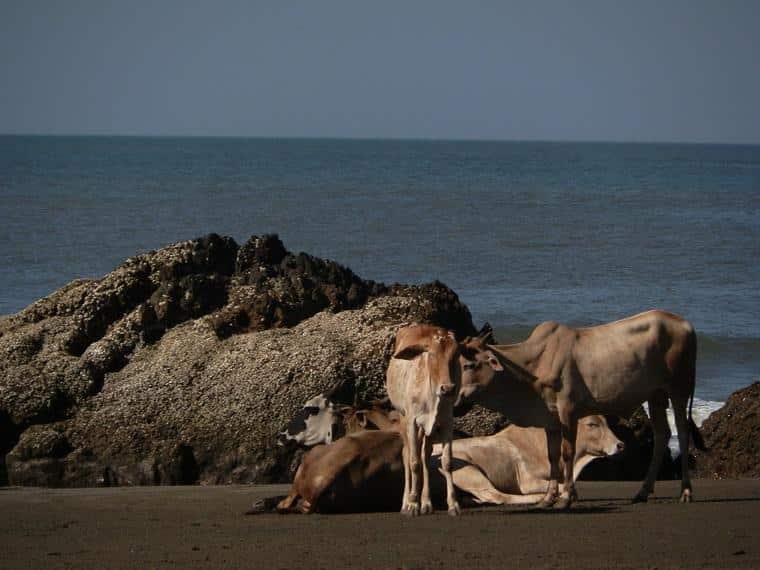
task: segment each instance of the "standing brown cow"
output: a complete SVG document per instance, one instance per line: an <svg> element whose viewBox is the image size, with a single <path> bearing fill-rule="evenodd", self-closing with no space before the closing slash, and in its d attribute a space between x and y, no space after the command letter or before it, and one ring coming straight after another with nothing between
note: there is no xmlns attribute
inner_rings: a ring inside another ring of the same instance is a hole
<svg viewBox="0 0 760 570"><path fill-rule="evenodd" d="M428 461L431 455L434 433L436 429L443 444L441 456L441 472L446 481L448 512L455 516L461 511L456 498L451 472L451 444L453 436L453 406L460 388L461 372L459 360L460 347L452 331L428 325L412 325L400 329L397 333L394 352L387 371L386 388L392 404L402 415L403 458L405 488L401 512L410 516L432 513L433 509L430 493Z"/></svg>
<svg viewBox="0 0 760 570"><path fill-rule="evenodd" d="M517 425L545 427L547 433L551 480L542 504L567 508L576 497L573 474L573 461L578 419L591 414L612 414L627 417L643 402L648 402L654 433L654 452L647 475L634 501L645 501L652 492L669 435L666 413L669 398L673 406L682 458L682 502L690 502L692 497L688 465L688 448L690 431L694 433L697 447L702 445L698 430L692 420L689 400L693 398L695 383L696 335L691 323L678 316L667 312L655 310L603 325L587 328L573 328L551 321L537 326L526 341L510 345L487 345L484 338L470 339L463 347L464 362L461 396L502 412ZM560 456L564 459L564 488L559 495Z"/></svg>

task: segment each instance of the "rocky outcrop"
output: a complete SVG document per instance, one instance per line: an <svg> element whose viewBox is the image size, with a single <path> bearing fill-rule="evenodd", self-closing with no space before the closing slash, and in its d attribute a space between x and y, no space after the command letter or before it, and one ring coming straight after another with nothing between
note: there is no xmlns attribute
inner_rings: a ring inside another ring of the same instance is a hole
<svg viewBox="0 0 760 570"><path fill-rule="evenodd" d="M288 252L276 236L253 237L240 248L231 238L209 235L131 258L102 279L75 281L17 314L0 319L0 459L0 483L65 486L192 483L265 482L288 479L294 458L274 445L276 433L307 399L341 379L352 380L361 399L383 396L384 373L396 328L412 321L429 322L450 328L463 335L475 333L469 312L452 291L438 282L424 286L387 286L362 279L334 262Z"/></svg>
<svg viewBox="0 0 760 570"><path fill-rule="evenodd" d="M760 478L760 382L755 382L749 386L734 392L729 398L724 406L710 415L700 427L708 451L695 453L696 474L701 477L718 479L729 478Z"/></svg>

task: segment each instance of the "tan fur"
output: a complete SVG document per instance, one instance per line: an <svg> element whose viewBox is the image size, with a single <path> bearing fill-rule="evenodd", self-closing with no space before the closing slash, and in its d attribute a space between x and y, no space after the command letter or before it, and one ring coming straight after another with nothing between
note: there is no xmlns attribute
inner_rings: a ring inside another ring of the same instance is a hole
<svg viewBox="0 0 760 570"><path fill-rule="evenodd" d="M451 472L451 442L453 435L453 406L460 387L461 372L459 364L459 346L451 332L441 328L428 325L413 325L399 329L397 333L394 354L387 371L386 382L387 393L394 407L401 413L402 435L404 442L404 459L405 489L402 506L402 513L412 515L432 513L432 503L430 499L428 463L433 437L439 437L443 443L441 470L447 484L447 503L451 514L459 514Z"/></svg>
<svg viewBox="0 0 760 570"><path fill-rule="evenodd" d="M686 411L688 401L693 395L695 378L696 336L693 327L681 317L662 311L649 311L629 318L594 327L577 329L549 321L539 325L525 342L511 345L486 345L477 338L465 343L463 354L476 364L463 373L462 394L484 405L498 409L517 424L545 427L550 443L548 452L552 473L550 487L545 498L547 505L557 500L560 457L565 460L564 478L567 483L559 504L568 507L575 495L572 471L578 419L589 414L606 413L627 417L641 402L648 401L655 434L655 450L648 474L636 498L643 501L653 491L655 479L667 440L667 426L664 413L668 396L673 404L682 450L687 450L689 434ZM683 452L682 499L689 500L691 492L686 453ZM496 370L484 364L487 358L496 356L502 370Z"/></svg>

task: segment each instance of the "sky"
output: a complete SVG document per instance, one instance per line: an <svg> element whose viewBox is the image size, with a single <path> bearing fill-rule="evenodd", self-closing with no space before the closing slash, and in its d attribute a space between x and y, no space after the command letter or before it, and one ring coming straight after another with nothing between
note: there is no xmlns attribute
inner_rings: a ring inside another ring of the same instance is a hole
<svg viewBox="0 0 760 570"><path fill-rule="evenodd" d="M760 2L725 0L618 1L614 0L454 2L446 1L218 1L0 0L0 133L396 138L760 143Z"/></svg>

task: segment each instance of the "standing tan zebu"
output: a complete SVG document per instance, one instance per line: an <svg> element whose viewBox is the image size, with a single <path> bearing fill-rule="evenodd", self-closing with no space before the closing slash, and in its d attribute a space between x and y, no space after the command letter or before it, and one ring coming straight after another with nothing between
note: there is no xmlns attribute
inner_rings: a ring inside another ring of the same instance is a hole
<svg viewBox="0 0 760 570"><path fill-rule="evenodd" d="M587 328L573 328L551 321L537 326L526 341L509 345L488 345L485 336L466 341L461 352L464 358L461 397L502 412L517 425L544 427L547 435L549 460L551 468L550 484L542 503L567 508L576 497L573 474L578 419L591 414L611 414L627 417L643 402L647 402L654 432L654 451L647 475L633 501L645 501L654 490L654 484L670 434L666 414L669 398L673 406L682 460L682 503L692 500L688 463L689 432L694 433L696 446L702 446L701 437L691 418L691 404L695 388L696 334L691 324L679 316L656 309L604 325ZM564 460L563 472L564 488L559 494L560 458Z"/></svg>
<svg viewBox="0 0 760 570"><path fill-rule="evenodd" d="M448 513L456 516L460 511L456 498L451 472L451 444L453 436L453 407L460 388L461 370L459 361L460 347L452 331L433 326L416 324L399 329L396 336L394 352L388 367L386 379L386 389L392 404L401 414L403 444L404 492L401 513L411 516L433 513L433 506L430 497L430 481L428 465L435 436L442 442L441 461L441 474L445 477Z"/></svg>

